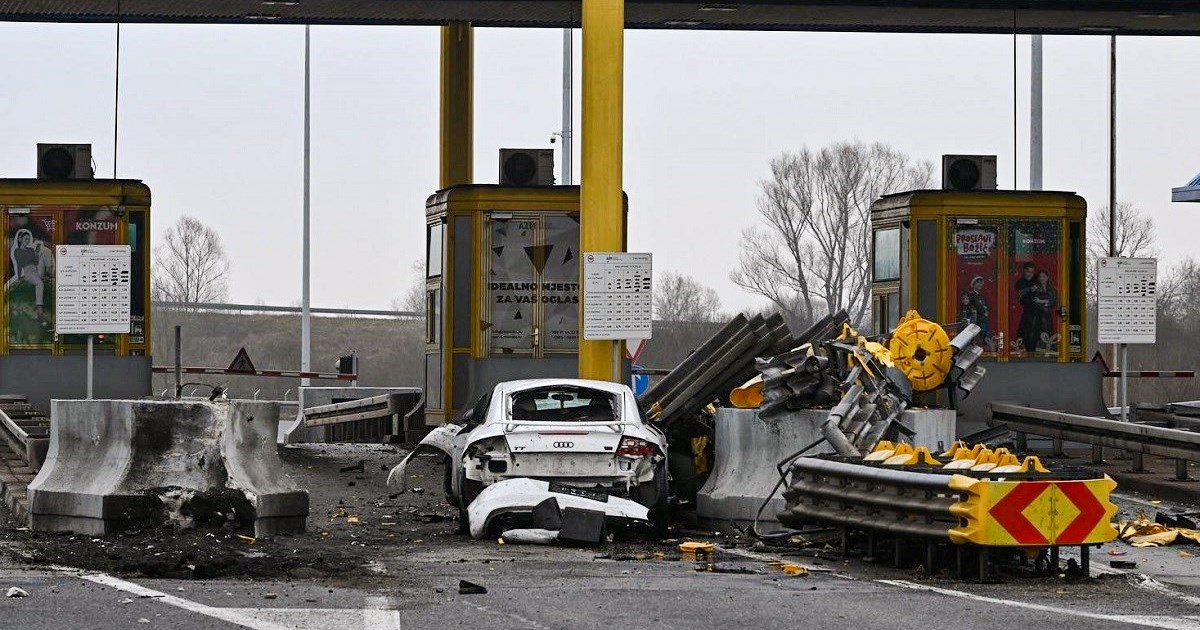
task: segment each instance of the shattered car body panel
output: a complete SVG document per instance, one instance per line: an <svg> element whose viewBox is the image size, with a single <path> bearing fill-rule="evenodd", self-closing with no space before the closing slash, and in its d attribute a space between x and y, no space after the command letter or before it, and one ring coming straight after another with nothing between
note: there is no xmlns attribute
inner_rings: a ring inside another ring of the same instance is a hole
<svg viewBox="0 0 1200 630"><path fill-rule="evenodd" d="M404 492L407 488L405 471L410 460L420 452L439 451L452 458L454 451L454 439L463 428L463 425L447 424L433 430L396 466L390 472L387 479L387 485L393 492Z"/></svg>
<svg viewBox="0 0 1200 630"><path fill-rule="evenodd" d="M561 508L578 508L605 512L606 518L629 522L649 523L649 511L647 507L630 500L617 497L608 497L603 501L567 493L551 491L551 482L526 478L515 478L496 482L484 489L467 508L470 525L470 533L473 538L480 539L490 535L490 529L497 519L506 515L523 515L531 512L535 506L547 499L554 498Z"/></svg>

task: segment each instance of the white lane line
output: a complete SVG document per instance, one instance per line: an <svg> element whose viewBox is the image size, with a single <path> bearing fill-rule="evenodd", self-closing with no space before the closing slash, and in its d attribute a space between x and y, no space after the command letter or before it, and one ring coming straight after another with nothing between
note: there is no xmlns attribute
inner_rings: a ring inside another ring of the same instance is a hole
<svg viewBox="0 0 1200 630"><path fill-rule="evenodd" d="M78 576L82 579L142 597L152 598L160 602L191 612L214 618L255 630L292 630L285 626L247 616L240 611L213 607L151 589L105 574L85 574Z"/></svg>
<svg viewBox="0 0 1200 630"><path fill-rule="evenodd" d="M969 600L1076 617L1173 630L1200 630L1200 622L1189 618L1153 615L1114 615L1076 610L1047 605L984 596L951 589L947 589L900 580L875 580L879 583L914 590L931 592Z"/></svg>
<svg viewBox="0 0 1200 630"><path fill-rule="evenodd" d="M165 593L105 574L76 574L85 580L232 624L253 630L290 630L314 628L344 627L347 618L357 616L361 619L362 627L371 630L400 630L399 611L383 609L389 604L387 598L366 597L364 610L349 609L285 608L224 608L210 606Z"/></svg>

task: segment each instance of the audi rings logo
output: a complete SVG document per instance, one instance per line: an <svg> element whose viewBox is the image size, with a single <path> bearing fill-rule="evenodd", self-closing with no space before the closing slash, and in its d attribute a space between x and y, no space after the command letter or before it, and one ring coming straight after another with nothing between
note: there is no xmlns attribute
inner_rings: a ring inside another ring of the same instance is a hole
<svg viewBox="0 0 1200 630"><path fill-rule="evenodd" d="M553 448L574 448L574 442L568 441L559 441L552 444Z"/></svg>

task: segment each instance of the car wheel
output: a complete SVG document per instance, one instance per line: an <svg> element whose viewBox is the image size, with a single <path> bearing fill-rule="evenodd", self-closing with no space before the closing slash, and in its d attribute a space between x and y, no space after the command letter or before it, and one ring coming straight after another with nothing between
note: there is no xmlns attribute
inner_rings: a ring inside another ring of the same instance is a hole
<svg viewBox="0 0 1200 630"><path fill-rule="evenodd" d="M661 538L666 536L670 517L669 508L669 497L670 493L666 461L657 466L653 481L637 489L638 497L638 502L647 507L653 531L656 536Z"/></svg>
<svg viewBox="0 0 1200 630"><path fill-rule="evenodd" d="M459 493L457 506L459 511L458 528L459 533L469 533L469 520L467 508L479 494L482 490L483 486L481 482L469 479L465 475L465 471L459 471Z"/></svg>

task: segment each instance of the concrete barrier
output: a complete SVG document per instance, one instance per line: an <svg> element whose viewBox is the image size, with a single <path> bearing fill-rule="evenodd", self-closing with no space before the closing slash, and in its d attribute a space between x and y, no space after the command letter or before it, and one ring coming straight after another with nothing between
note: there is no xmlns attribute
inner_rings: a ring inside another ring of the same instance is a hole
<svg viewBox="0 0 1200 630"><path fill-rule="evenodd" d="M816 409L793 412L785 417L766 420L758 419L757 410L722 408L716 413L714 438L715 458L713 472L697 496L697 515L703 525L719 528L732 523L744 528L752 523L762 503L779 482L780 476L776 468L778 462L821 438L820 426L829 418L829 410ZM940 409L922 409L904 411L899 422L917 433L908 442L936 449L941 442L947 448L955 436L955 411ZM776 516L786 506L781 492L777 492L760 518L760 533L780 528ZM822 443L805 453L811 455L834 452L827 443Z"/></svg>
<svg viewBox="0 0 1200 630"><path fill-rule="evenodd" d="M784 419L759 420L757 410L747 409L721 408L716 413L714 434L715 458L713 472L697 496L697 517L706 525L717 527L733 523L743 528L751 523L763 502L781 478L775 466L781 460L819 439L821 435L819 427L828 418L829 410L812 410L799 412ZM785 504L782 493L777 493L760 519L760 531L764 532L780 528L775 515L784 510ZM823 443L808 453L813 454L833 452L827 444Z"/></svg>
<svg viewBox="0 0 1200 630"><path fill-rule="evenodd" d="M184 528L194 524L219 525L232 518L241 527L253 527L256 537L305 530L308 511L308 493L283 474L275 443L280 407L272 402L227 401L56 400L52 402L52 430L47 461L28 489L30 524L33 531L70 531L92 536L175 522Z"/></svg>

